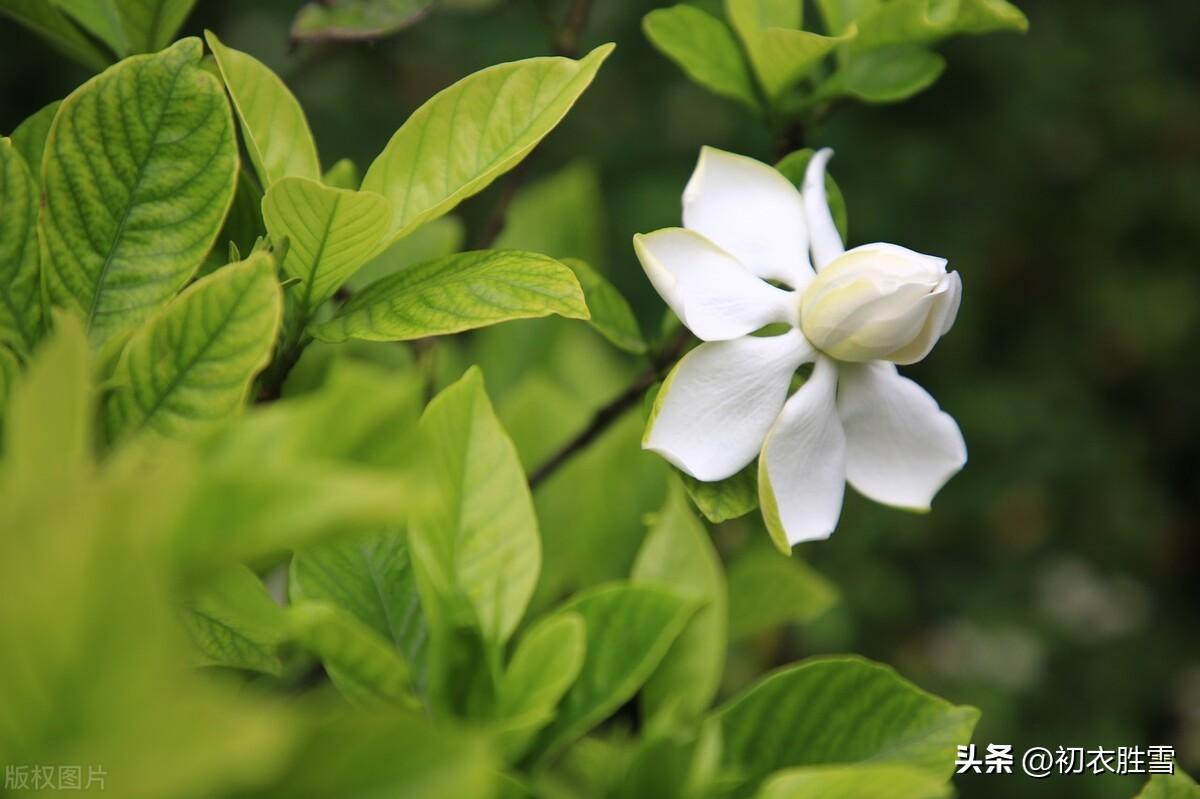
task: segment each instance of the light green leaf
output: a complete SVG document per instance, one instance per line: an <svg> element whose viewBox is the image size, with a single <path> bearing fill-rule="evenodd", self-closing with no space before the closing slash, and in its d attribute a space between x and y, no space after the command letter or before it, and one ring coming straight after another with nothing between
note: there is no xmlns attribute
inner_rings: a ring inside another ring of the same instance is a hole
<svg viewBox="0 0 1200 799"><path fill-rule="evenodd" d="M778 772L767 780L755 799L892 799L897 796L906 799L942 799L954 794L944 777L919 768L892 764L858 764L851 766L820 766L802 767Z"/></svg>
<svg viewBox="0 0 1200 799"><path fill-rule="evenodd" d="M589 323L615 346L627 352L638 354L646 352L647 347L635 316L627 301L605 277L584 261L573 258L565 258L561 261L573 271L582 289L590 316Z"/></svg>
<svg viewBox="0 0 1200 799"><path fill-rule="evenodd" d="M1200 787L1185 773L1176 764L1173 774L1167 775L1159 774L1152 777L1135 799L1200 799Z"/></svg>
<svg viewBox="0 0 1200 799"><path fill-rule="evenodd" d="M343 158L338 161L325 172L322 179L325 185L338 189L357 190L361 182L361 175L357 166L350 158Z"/></svg>
<svg viewBox="0 0 1200 799"><path fill-rule="evenodd" d="M822 99L846 96L872 103L891 103L906 99L932 85L945 69L945 59L938 54L918 46L896 45L856 53L817 89L817 96Z"/></svg>
<svg viewBox="0 0 1200 799"><path fill-rule="evenodd" d="M119 0L118 9L133 52L151 53L159 51L171 43L195 4L197 0Z"/></svg>
<svg viewBox="0 0 1200 799"><path fill-rule="evenodd" d="M433 0L323 0L307 3L296 15L291 30L291 38L302 40L361 40L382 38L395 33L413 24L424 16L433 4Z"/></svg>
<svg viewBox="0 0 1200 799"><path fill-rule="evenodd" d="M514 445L496 417L477 368L470 369L463 378L439 394L427 407L420 424L426 442L424 449L433 475L432 502L412 528L414 557L425 556L423 566L434 581L434 589L444 596L465 595L474 613L474 622L487 641L503 645L520 621L536 584L541 560L541 548L532 500Z"/></svg>
<svg viewBox="0 0 1200 799"><path fill-rule="evenodd" d="M22 122L12 133L12 143L24 160L35 183L40 182L41 168L46 141L50 127L62 101L54 101L45 106Z"/></svg>
<svg viewBox="0 0 1200 799"><path fill-rule="evenodd" d="M234 195L238 162L231 115L216 78L199 67L201 42L190 37L157 55L130 57L84 84L63 102L51 128L43 164L44 203L39 229L44 251L43 284L52 304L72 308L83 315L93 345L100 345L143 322L189 281L213 244Z"/></svg>
<svg viewBox="0 0 1200 799"><path fill-rule="evenodd" d="M738 640L785 623L807 623L820 616L838 601L836 587L797 556L787 557L765 546L753 546L737 556L729 568L730 639Z"/></svg>
<svg viewBox="0 0 1200 799"><path fill-rule="evenodd" d="M864 50L893 45L930 45L948 36L959 34L979 34L1007 30L1023 32L1029 27L1023 12L1005 0L892 0L874 6L861 15L858 24L861 34L851 49Z"/></svg>
<svg viewBox="0 0 1200 799"><path fill-rule="evenodd" d="M504 226L493 245L497 249L511 249L537 252L556 258L577 258L592 264L605 263L604 245L606 234L606 219L599 174L594 164L580 160L523 187L515 196L505 216Z"/></svg>
<svg viewBox="0 0 1200 799"><path fill-rule="evenodd" d="M776 28L792 30L799 30L803 23L803 0L725 0L725 12L733 27L745 41L753 39L757 33L768 28Z"/></svg>
<svg viewBox="0 0 1200 799"><path fill-rule="evenodd" d="M320 180L321 172L315 143L303 110L294 96L278 76L254 57L224 45L210 30L204 35L214 56L239 118L246 147L264 190L268 190L275 181L288 176Z"/></svg>
<svg viewBox="0 0 1200 799"><path fill-rule="evenodd" d="M798 187L801 188L807 166L814 152L812 148L804 148L790 153L776 163L774 167ZM831 175L827 171L825 179L825 184L828 202L837 228L843 240L848 240L848 213L843 194Z"/></svg>
<svg viewBox="0 0 1200 799"><path fill-rule="evenodd" d="M24 161L9 138L0 138L0 220L4 220L0 227L0 343L10 346L18 353L27 354L32 351L41 334L42 312L39 276L39 254L37 236L38 189Z"/></svg>
<svg viewBox="0 0 1200 799"><path fill-rule="evenodd" d="M743 103L756 112L760 107L753 81L737 40L725 22L694 6L679 4L669 8L655 9L643 18L642 27L646 36L658 50L678 65L691 80L721 96Z"/></svg>
<svg viewBox="0 0 1200 799"><path fill-rule="evenodd" d="M881 4L882 0L816 0L816 4L820 11L828 32L835 35L844 31L850 24L872 12Z"/></svg>
<svg viewBox="0 0 1200 799"><path fill-rule="evenodd" d="M498 685L496 717L504 721L500 734L501 744L508 760L513 763L520 758L535 734L552 719L558 703L577 678L582 668L586 652L586 625L582 615L565 611L544 618L523 635Z"/></svg>
<svg viewBox="0 0 1200 799"><path fill-rule="evenodd" d="M258 252L245 261L226 266L192 284L147 325L138 330L125 349L114 377L116 386L105 400L105 418L109 441L146 432L172 438L192 438L241 410L253 377L269 363L280 321L282 301L271 254Z"/></svg>
<svg viewBox="0 0 1200 799"><path fill-rule="evenodd" d="M216 243L206 258L201 275L210 273L218 267L234 261L241 260L242 254L248 255L253 252L256 242L266 234L261 212L263 193L247 169L239 169L234 199Z"/></svg>
<svg viewBox="0 0 1200 799"><path fill-rule="evenodd" d="M776 771L800 766L849 765L858 763L893 764L923 770L946 781L953 770L957 745L968 743L979 713L975 708L952 705L923 691L900 677L890 668L855 657L814 658L767 676L715 712L722 729L722 760L726 769L742 778L744 790L737 795L748 795L761 779Z"/></svg>
<svg viewBox="0 0 1200 799"><path fill-rule="evenodd" d="M758 507L757 478L757 463L752 463L734 475L716 482L702 482L681 471L677 471L688 494L701 512L710 522L717 523L743 516Z"/></svg>
<svg viewBox="0 0 1200 799"><path fill-rule="evenodd" d="M285 613L273 600L260 580L251 570L242 565L235 565L214 575L186 594L182 602L183 608L182 619L196 650L193 660L198 665L211 665L252 670L279 676L282 671L282 665L275 649L286 639Z"/></svg>
<svg viewBox="0 0 1200 799"><path fill-rule="evenodd" d="M379 252L391 213L390 202L379 194L331 188L316 181L303 178L287 177L276 181L267 191L263 203L263 215L267 229L274 242L288 238L289 247L282 266L288 276L300 279L301 283L295 294L302 313L307 319L314 309L330 298L353 273Z"/></svg>
<svg viewBox="0 0 1200 799"><path fill-rule="evenodd" d="M614 45L601 45L580 61L557 57L535 58L494 66L469 76L438 93L411 115L368 169L362 188L386 196L394 203L390 240L398 239L426 221L443 214L517 164L559 122L590 83Z"/></svg>
<svg viewBox="0 0 1200 799"><path fill-rule="evenodd" d="M401 271L368 286L346 303L330 321L310 326L311 335L321 340L335 342L353 338L377 341L406 340L453 333L515 319L543 317L552 314L578 319L589 318L581 287L572 270L555 260L535 253L495 250L482 250L452 255Z"/></svg>
<svg viewBox="0 0 1200 799"><path fill-rule="evenodd" d="M416 708L417 702L411 691L411 675L404 658L371 629L354 617L331 603L316 601L301 601L286 610L289 633L298 643L321 660L333 681L352 703L367 706L383 703Z"/></svg>
<svg viewBox="0 0 1200 799"><path fill-rule="evenodd" d="M465 237L465 227L459 218L451 216L441 217L419 227L410 234L394 243L354 274L346 284L351 291L358 292L378 280L416 265L444 257L461 250Z"/></svg>
<svg viewBox="0 0 1200 799"><path fill-rule="evenodd" d="M397 529L363 536L357 536L303 549L296 553L290 565L289 593L293 602L305 600L326 600L353 615L400 651L417 675L421 674L428 633L421 609L405 534Z"/></svg>
<svg viewBox="0 0 1200 799"><path fill-rule="evenodd" d="M657 667L696 609L696 604L674 593L655 587L613 583L577 595L562 606L559 611L577 613L583 617L587 628L586 658L579 677L564 698L555 721L540 735L539 748L548 758L580 737L631 698Z"/></svg>
<svg viewBox="0 0 1200 799"><path fill-rule="evenodd" d="M756 73L768 98L774 100L809 72L836 47L853 38L857 32L851 29L839 36L824 36L809 31L799 30L802 19L802 3L792 0L725 0L726 14L743 43Z"/></svg>
<svg viewBox="0 0 1200 799"><path fill-rule="evenodd" d="M72 18L86 30L103 42L120 57L128 56L132 51L116 0L48 0Z"/></svg>
<svg viewBox="0 0 1200 799"><path fill-rule="evenodd" d="M95 71L104 70L114 58L74 24L69 17L60 11L56 5L46 0L0 0L0 13L11 17L40 35L62 53Z"/></svg>
<svg viewBox="0 0 1200 799"><path fill-rule="evenodd" d="M11 349L4 345L0 345L0 451L3 451L3 445L4 441L3 434L7 409L8 401L14 387L19 380L21 371L21 362Z"/></svg>
<svg viewBox="0 0 1200 799"><path fill-rule="evenodd" d="M649 722L662 715L690 726L707 711L717 691L724 668L729 620L725 578L720 559L703 524L693 515L681 487L673 485L669 491L667 501L649 531L632 569L631 580L634 584L657 584L696 602L700 609L675 641L644 689L641 702Z"/></svg>

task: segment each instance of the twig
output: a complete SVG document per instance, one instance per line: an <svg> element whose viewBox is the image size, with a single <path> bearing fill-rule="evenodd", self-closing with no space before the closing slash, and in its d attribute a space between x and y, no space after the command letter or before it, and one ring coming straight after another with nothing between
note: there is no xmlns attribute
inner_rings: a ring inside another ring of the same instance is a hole
<svg viewBox="0 0 1200 799"><path fill-rule="evenodd" d="M644 394L680 356L692 338L691 333L682 327L673 338L657 353L651 357L651 364L620 394L597 411L587 426L534 471L529 478L530 489L535 489L575 455L587 447L628 411L638 404Z"/></svg>

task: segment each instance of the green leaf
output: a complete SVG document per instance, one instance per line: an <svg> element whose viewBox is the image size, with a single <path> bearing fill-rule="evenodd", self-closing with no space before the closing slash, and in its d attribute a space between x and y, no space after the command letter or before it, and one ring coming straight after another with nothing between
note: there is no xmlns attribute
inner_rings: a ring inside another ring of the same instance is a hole
<svg viewBox="0 0 1200 799"><path fill-rule="evenodd" d="M754 510L758 505L757 480L757 463L752 463L734 475L716 482L702 482L680 471L676 470L688 494L701 512L710 522L717 523L740 517Z"/></svg>
<svg viewBox="0 0 1200 799"><path fill-rule="evenodd" d="M564 698L555 721L540 735L539 748L549 758L580 737L631 698L654 671L697 608L694 603L674 593L655 587L613 583L576 595L557 611L577 613L585 619L587 634L585 662L578 678Z"/></svg>
<svg viewBox="0 0 1200 799"><path fill-rule="evenodd" d="M343 158L338 161L325 172L322 178L324 184L333 188L352 190L357 190L361 182L361 175L355 162L348 158Z"/></svg>
<svg viewBox="0 0 1200 799"><path fill-rule="evenodd" d="M860 764L852 766L822 766L804 767L778 772L766 781L761 791L756 794L756 799L881 799L900 797L907 799L942 799L954 794L945 779L923 769L891 764Z"/></svg>
<svg viewBox="0 0 1200 799"><path fill-rule="evenodd" d="M861 14L858 25L861 34L851 49L864 50L893 45L930 45L948 36L959 34L979 34L1007 30L1023 32L1028 28L1028 21L1020 10L1004 0L892 0L877 5Z"/></svg>
<svg viewBox="0 0 1200 799"><path fill-rule="evenodd" d="M630 353L639 354L646 352L647 347L636 318L627 301L605 277L584 261L573 258L565 258L561 261L573 271L581 287L590 316L589 323L608 340L618 348Z"/></svg>
<svg viewBox="0 0 1200 799"><path fill-rule="evenodd" d="M52 123L62 101L54 101L24 120L12 133L12 143L24 160L35 182L40 182L42 161L47 137Z"/></svg>
<svg viewBox="0 0 1200 799"><path fill-rule="evenodd" d="M217 268L233 261L241 260L241 254L250 254L254 250L256 242L266 234L261 212L263 193L246 168L239 170L234 199L218 237L216 244L207 256L201 275L208 274Z"/></svg>
<svg viewBox="0 0 1200 799"><path fill-rule="evenodd" d="M443 214L517 164L559 122L590 83L614 45L601 45L580 61L557 57L535 58L494 66L469 76L438 93L411 115L368 169L362 188L387 196L394 204L390 240L398 239L421 224Z"/></svg>
<svg viewBox="0 0 1200 799"><path fill-rule="evenodd" d="M766 546L751 546L734 560L729 569L730 639L738 640L785 623L807 623L820 616L838 601L838 593L835 586L796 556L788 557Z"/></svg>
<svg viewBox="0 0 1200 799"><path fill-rule="evenodd" d="M411 676L406 661L376 633L353 616L328 602L304 601L293 604L286 612L290 636L322 661L332 680L352 703L368 706L380 703L416 707L417 702L411 691Z"/></svg>
<svg viewBox="0 0 1200 799"><path fill-rule="evenodd" d="M302 313L306 316L332 296L351 275L379 252L391 213L390 202L379 194L331 188L313 180L289 177L278 180L267 190L263 203L263 215L267 229L274 242L288 238L289 247L282 264L284 273L301 281L299 288L294 290Z"/></svg>
<svg viewBox="0 0 1200 799"><path fill-rule="evenodd" d="M533 738L553 717L558 703L577 678L583 666L586 652L586 624L582 616L576 613L564 612L546 617L530 628L522 637L500 681L497 692L496 717L506 722L501 726L500 740L508 761L513 763L520 758Z"/></svg>
<svg viewBox="0 0 1200 799"><path fill-rule="evenodd" d="M422 612L410 558L406 536L400 530L389 530L303 549L296 553L290 565L289 593L293 602L305 600L325 600L348 612L398 649L416 673L421 673L428 633Z"/></svg>
<svg viewBox="0 0 1200 799"><path fill-rule="evenodd" d="M798 188L802 187L807 166L814 152L812 148L804 148L790 153L775 164L775 168L791 181ZM837 228L844 241L848 239L848 213L843 194L831 175L826 172L825 184L828 201Z"/></svg>
<svg viewBox="0 0 1200 799"><path fill-rule="evenodd" d="M653 523L632 569L631 581L636 584L658 584L696 602L700 609L676 640L644 688L642 704L650 723L661 714L690 726L707 711L717 691L724 668L729 617L725 578L720 559L703 524L694 516L680 487L674 484L668 492L667 502Z"/></svg>
<svg viewBox="0 0 1200 799"><path fill-rule="evenodd" d="M282 664L275 650L285 639L287 634L284 612L269 595L259 578L245 566L237 565L217 573L184 596L182 618L196 651L193 661L200 665L211 665L252 670L278 676L282 673Z"/></svg>
<svg viewBox="0 0 1200 799"><path fill-rule="evenodd" d="M853 38L857 32L851 29L839 36L826 36L799 29L802 21L802 4L796 0L725 0L726 14L743 43L756 73L769 99L775 100L786 90L806 75L827 55L836 47Z"/></svg>
<svg viewBox="0 0 1200 799"><path fill-rule="evenodd" d="M846 96L872 103L888 103L901 101L927 88L935 82L945 68L945 61L942 56L919 46L907 45L893 45L853 54L835 73L818 88L817 97L824 99Z"/></svg>
<svg viewBox="0 0 1200 799"><path fill-rule="evenodd" d="M116 0L48 0L72 18L86 30L103 42L120 57L128 56L132 51Z"/></svg>
<svg viewBox="0 0 1200 799"><path fill-rule="evenodd" d="M8 402L14 386L18 383L21 371L21 362L11 349L4 345L0 345L0 451L3 451L4 439L3 435Z"/></svg>
<svg viewBox="0 0 1200 799"><path fill-rule="evenodd" d="M84 317L93 345L100 345L143 322L189 281L215 240L234 194L238 161L231 115L216 78L199 67L201 42L190 37L157 55L130 57L81 86L63 102L50 130L43 166L44 205L39 227L44 253L43 284L51 303L76 310Z"/></svg>
<svg viewBox="0 0 1200 799"><path fill-rule="evenodd" d="M1200 787L1176 765L1174 769L1174 773L1169 775L1159 774L1152 777L1135 799L1200 799Z"/></svg>
<svg viewBox="0 0 1200 799"><path fill-rule="evenodd" d="M599 175L594 164L582 160L573 162L551 174L525 186L515 196L505 216L504 226L493 245L498 249L511 249L537 252L556 258L577 258L592 264L605 263L604 243L606 235L605 210Z"/></svg>
<svg viewBox="0 0 1200 799"><path fill-rule="evenodd" d="M59 51L94 71L104 70L112 61L112 55L108 53L77 26L49 0L0 0L0 13L13 18L46 39Z"/></svg>
<svg viewBox="0 0 1200 799"><path fill-rule="evenodd" d="M725 0L725 11L733 27L744 40L752 39L756 33L768 28L776 28L792 30L799 30L803 23L803 0Z"/></svg>
<svg viewBox="0 0 1200 799"><path fill-rule="evenodd" d="M440 393L428 406L420 422L432 476L432 501L412 527L414 559L421 558L435 592L444 597L465 596L473 612L475 624L489 643L504 644L520 621L536 584L541 560L541 547L532 500L514 445L496 417L478 369L472 367L463 378Z"/></svg>
<svg viewBox="0 0 1200 799"><path fill-rule="evenodd" d="M744 788L738 795L749 795L761 779L775 771L802 766L850 765L859 763L892 764L924 770L943 780L950 779L957 745L967 743L980 713L974 707L954 706L921 690L900 677L890 668L855 657L814 658L767 676L714 712L722 728L722 761L727 769L741 778Z"/></svg>
<svg viewBox="0 0 1200 799"><path fill-rule="evenodd" d="M104 402L109 441L146 432L172 438L187 438L209 429L241 409L254 376L269 363L281 315L282 302L272 255L260 252L241 262L224 267L192 284L158 316L136 332L124 351L114 377L116 385Z"/></svg>
<svg viewBox="0 0 1200 799"><path fill-rule="evenodd" d="M195 4L197 0L119 0L118 9L133 52L151 53L159 51L171 43Z"/></svg>
<svg viewBox="0 0 1200 799"><path fill-rule="evenodd" d="M394 243L354 274L346 284L351 291L358 292L380 279L425 262L439 259L461 250L465 237L465 227L458 217L447 216L439 218L419 227L408 235Z"/></svg>
<svg viewBox="0 0 1200 799"><path fill-rule="evenodd" d="M27 354L32 351L41 334L42 312L39 276L39 254L37 236L38 192L37 187L23 159L9 138L0 138L0 219L4 220L0 228L0 343L10 346L18 353Z"/></svg>
<svg viewBox="0 0 1200 799"><path fill-rule="evenodd" d="M283 177L297 177L320 180L321 172L315 143L304 113L297 100L278 76L254 57L223 45L212 31L206 31L205 36L238 115L246 147L264 190L269 190L273 183Z"/></svg>
<svg viewBox="0 0 1200 799"><path fill-rule="evenodd" d="M588 312L581 287L572 270L555 260L535 253L495 250L485 250L457 254L412 267L371 284L346 303L330 321L310 326L311 335L321 340L335 342L353 338L377 341L395 341L450 334L505 321L557 314L569 318L588 319Z"/></svg>
<svg viewBox="0 0 1200 799"><path fill-rule="evenodd" d="M433 0L321 0L321 2L308 2L296 15L291 30L291 38L302 40L362 40L382 38L395 33L413 24L424 16L433 4Z"/></svg>
<svg viewBox="0 0 1200 799"><path fill-rule="evenodd" d="M679 3L673 7L653 10L643 18L642 27L646 36L659 51L678 65L691 80L719 95L742 103L757 112L760 106L751 75L737 40L725 22L694 6Z"/></svg>

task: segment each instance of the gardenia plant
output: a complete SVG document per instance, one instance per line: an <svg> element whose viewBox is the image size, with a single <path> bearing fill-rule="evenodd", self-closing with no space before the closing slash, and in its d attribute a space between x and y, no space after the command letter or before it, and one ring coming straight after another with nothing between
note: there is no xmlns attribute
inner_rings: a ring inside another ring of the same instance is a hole
<svg viewBox="0 0 1200 799"><path fill-rule="evenodd" d="M690 330L705 342L682 359L663 383L643 443L697 480L718 481L734 475L758 457L759 492L764 518L774 539L787 546L832 535L840 515L845 482L880 504L927 511L934 495L966 462L966 447L958 426L919 385L897 373L896 366L921 361L954 323L961 296L961 278L946 269L946 260L880 242L845 250L826 199L825 172L832 150L820 150L809 162L801 192L774 168L753 159L705 147L683 195L683 228L667 228L633 238L636 252L655 289ZM798 368L812 363L809 377L792 393Z"/></svg>

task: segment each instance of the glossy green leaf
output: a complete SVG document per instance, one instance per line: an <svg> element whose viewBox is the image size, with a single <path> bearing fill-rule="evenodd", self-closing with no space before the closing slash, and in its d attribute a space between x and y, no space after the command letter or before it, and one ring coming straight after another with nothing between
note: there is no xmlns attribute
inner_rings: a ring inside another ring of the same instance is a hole
<svg viewBox="0 0 1200 799"><path fill-rule="evenodd" d="M954 34L980 34L1006 30L1022 32L1028 29L1028 21L1020 10L1005 0L893 0L877 4L860 15L858 22L860 34L852 49L863 50L892 45L928 45Z"/></svg>
<svg viewBox="0 0 1200 799"><path fill-rule="evenodd" d="M330 676L351 702L368 706L380 702L412 707L416 707L416 700L411 691L411 673L404 658L371 629L353 616L328 602L304 601L294 604L286 610L289 634L294 640L321 660Z"/></svg>
<svg viewBox="0 0 1200 799"><path fill-rule="evenodd" d="M397 529L361 536L355 536L300 550L293 558L290 566L289 591L292 601L325 600L353 615L400 651L415 672L420 673L428 634L421 608L405 534Z"/></svg>
<svg viewBox="0 0 1200 799"><path fill-rule="evenodd" d="M792 0L726 0L726 14L743 43L755 72L768 98L773 100L810 72L827 55L836 47L853 38L856 31L850 30L839 36L826 36L799 29L802 21L802 3Z"/></svg>
<svg viewBox="0 0 1200 799"><path fill-rule="evenodd" d="M872 103L891 103L906 99L932 85L942 73L946 65L943 56L918 46L908 45L894 45L856 53L817 89L817 96L824 99L846 96Z"/></svg>
<svg viewBox="0 0 1200 799"><path fill-rule="evenodd" d="M539 737L539 748L549 757L580 737L632 697L658 666L697 608L695 603L676 594L657 587L612 583L576 595L558 611L577 613L583 617L587 630L586 657L579 677L565 696L555 720Z"/></svg>
<svg viewBox="0 0 1200 799"><path fill-rule="evenodd" d="M700 608L688 623L645 686L642 697L645 716L652 722L659 714L690 725L707 711L718 689L724 668L729 619L725 577L719 556L713 546L708 531L692 512L681 488L676 484L669 490L667 501L651 527L632 570L631 579L634 584L658 585L696 602Z"/></svg>
<svg viewBox="0 0 1200 799"><path fill-rule="evenodd" d="M132 51L128 35L125 28L117 0L47 0L52 4L105 44L120 57L128 56Z"/></svg>
<svg viewBox="0 0 1200 799"><path fill-rule="evenodd" d="M133 52L151 53L161 50L173 41L178 31L196 3L196 0L120 0L117 4L128 39Z"/></svg>
<svg viewBox="0 0 1200 799"><path fill-rule="evenodd" d="M1194 781L1176 765L1173 774L1157 774L1150 779L1135 799L1200 799L1200 786Z"/></svg>
<svg viewBox="0 0 1200 799"><path fill-rule="evenodd" d="M681 471L677 471L688 494L701 512L710 522L717 523L743 516L757 508L758 504L756 463L752 463L736 474L726 479L714 482L702 482Z"/></svg>
<svg viewBox="0 0 1200 799"><path fill-rule="evenodd" d="M815 151L810 148L804 148L790 153L776 163L774 167L798 187L802 186L807 165ZM844 196L831 175L827 171L825 181L827 199L837 228L843 239L848 240L848 214Z"/></svg>
<svg viewBox="0 0 1200 799"><path fill-rule="evenodd" d="M802 767L779 772L768 779L755 799L892 799L897 796L906 799L942 799L954 794L944 778L923 769L891 764L859 764L852 766L824 766Z"/></svg>
<svg viewBox="0 0 1200 799"><path fill-rule="evenodd" d="M400 238L422 223L443 214L517 164L559 122L590 83L613 45L601 46L579 61L558 57L533 58L494 66L473 74L438 93L411 115L367 170L362 189L386 195L394 204L390 240Z"/></svg>
<svg viewBox="0 0 1200 799"><path fill-rule="evenodd" d="M542 560L538 526L529 489L513 443L495 415L478 369L472 368L463 378L442 392L428 406L420 422L432 476L433 501L413 527L414 557L419 542L426 557L424 564L441 596L465 595L474 613L474 621L487 641L503 645L519 623L535 587Z"/></svg>
<svg viewBox="0 0 1200 799"><path fill-rule="evenodd" d="M268 232L276 243L287 237L289 245L282 267L285 274L301 281L294 294L302 311L306 316L332 296L351 275L379 252L391 214L390 202L379 194L331 188L313 180L290 177L278 180L267 190L263 203L263 215Z"/></svg>
<svg viewBox="0 0 1200 799"><path fill-rule="evenodd" d="M112 56L82 30L50 0L0 0L0 13L15 19L47 40L62 53L95 71L103 70L113 61Z"/></svg>
<svg viewBox="0 0 1200 799"><path fill-rule="evenodd" d="M320 180L321 172L316 146L305 115L297 100L278 76L254 57L224 45L210 30L205 35L239 118L246 148L264 189L268 191L274 182L284 177L296 177Z"/></svg>
<svg viewBox="0 0 1200 799"><path fill-rule="evenodd" d="M342 158L325 171L322 180L325 185L338 189L357 190L361 182L361 175L356 164L350 158Z"/></svg>
<svg viewBox="0 0 1200 799"><path fill-rule="evenodd" d="M719 95L742 103L753 110L758 110L760 106L751 74L736 38L724 21L694 6L681 3L672 7L653 10L643 18L642 28L646 36L659 51L678 65L691 80Z"/></svg>
<svg viewBox="0 0 1200 799"><path fill-rule="evenodd" d="M46 141L51 125L62 101L54 101L24 120L12 133L12 144L21 155L25 162L35 183L40 182L41 176L41 168Z"/></svg>
<svg viewBox="0 0 1200 799"><path fill-rule="evenodd" d="M572 270L555 260L535 253L495 250L485 250L457 254L416 266L384 278L360 291L329 321L310 326L310 333L320 340L337 342L353 338L377 341L394 341L444 335L515 319L543 317L552 314L579 319L589 318L581 287Z"/></svg>
<svg viewBox="0 0 1200 799"><path fill-rule="evenodd" d="M946 781L954 768L956 746L967 743L980 713L974 708L954 705L920 690L888 668L856 657L816 658L769 675L721 707L715 714L721 726L723 766L742 780L743 790L737 795L749 795L760 780L775 771L802 766L847 765L858 763L893 764L924 770Z"/></svg>
<svg viewBox="0 0 1200 799"><path fill-rule="evenodd" d="M114 378L115 386L103 404L109 440L147 432L171 438L191 438L241 410L254 376L269 363L279 325L282 303L272 255L258 252L246 260L222 268L191 285L158 316L136 332L124 351Z"/></svg>
<svg viewBox="0 0 1200 799"><path fill-rule="evenodd" d="M647 351L647 347L636 318L629 304L616 288L601 274L586 262L573 258L565 258L561 261L573 271L582 289L590 316L589 323L608 340L620 349L638 355Z"/></svg>
<svg viewBox="0 0 1200 799"><path fill-rule="evenodd" d="M129 57L80 87L63 102L51 128L43 164L44 204L39 228L44 252L43 285L52 303L78 311L85 320L92 343L97 346L143 322L189 281L215 240L234 194L238 160L231 114L216 78L199 67L201 42L188 38L157 55Z"/></svg>
<svg viewBox="0 0 1200 799"><path fill-rule="evenodd" d="M836 587L796 555L789 557L765 546L752 546L737 556L729 567L728 582L730 613L730 639L737 640L786 623L807 623L820 616L838 601L838 593Z"/></svg>
<svg viewBox="0 0 1200 799"><path fill-rule="evenodd" d="M283 667L276 651L287 635L284 612L270 596L260 579L245 566L236 565L214 575L186 594L182 601L182 619L195 649L193 660L197 665L210 665L251 670L279 676Z"/></svg>
<svg viewBox="0 0 1200 799"><path fill-rule="evenodd" d="M496 717L502 720L500 735L502 746L509 762L516 761L524 752L532 738L553 718L558 703L577 678L583 665L586 652L586 625L582 615L566 612L546 617L530 628L522 637L501 679L497 690Z"/></svg>
<svg viewBox="0 0 1200 799"><path fill-rule="evenodd" d="M39 254L37 236L38 190L24 160L8 138L0 138L0 220L4 220L0 227L0 344L7 345L19 353L30 353L40 337L42 324L42 309L39 276Z"/></svg>
<svg viewBox="0 0 1200 799"><path fill-rule="evenodd" d="M296 15L291 30L293 39L308 40L362 40L382 38L398 32L420 20L433 4L433 0L323 0L305 4Z"/></svg>
<svg viewBox="0 0 1200 799"><path fill-rule="evenodd" d="M346 284L351 291L358 292L380 279L425 262L443 258L461 250L465 239L465 227L459 218L446 215L419 227L410 234L395 242L355 273Z"/></svg>

